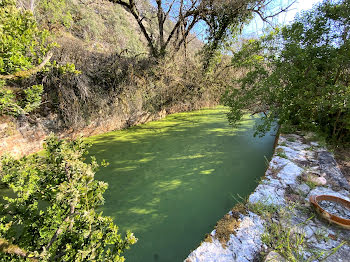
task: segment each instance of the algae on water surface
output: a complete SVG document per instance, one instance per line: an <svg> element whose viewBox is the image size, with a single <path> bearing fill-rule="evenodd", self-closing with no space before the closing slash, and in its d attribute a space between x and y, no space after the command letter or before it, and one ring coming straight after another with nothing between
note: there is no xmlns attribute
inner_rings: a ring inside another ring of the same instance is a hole
<svg viewBox="0 0 350 262"><path fill-rule="evenodd" d="M255 189L259 177L263 176L266 168L265 157L270 158L275 135L271 133L262 138L253 137L253 126L258 117L251 117L247 115L239 128L231 128L226 118L226 108L219 107L214 109L207 109L191 112L170 115L162 120L89 138L93 145L89 152L100 160L104 159L110 163L108 167L100 170L95 178L109 183L109 188L105 194L106 203L103 208L105 214L114 217L116 223L122 231L131 230L139 240L126 254L127 261L181 261L200 243L206 233L210 232L218 220L234 206L236 196L246 197Z"/></svg>

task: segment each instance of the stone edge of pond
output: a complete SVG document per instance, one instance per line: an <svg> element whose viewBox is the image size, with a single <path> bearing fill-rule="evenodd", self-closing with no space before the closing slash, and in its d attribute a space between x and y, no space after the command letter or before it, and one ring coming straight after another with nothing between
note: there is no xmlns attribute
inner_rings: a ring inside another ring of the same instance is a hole
<svg viewBox="0 0 350 262"><path fill-rule="evenodd" d="M312 195L327 194L340 197L350 201L350 185L342 174L332 154L318 143L311 141L310 136L298 134L281 134L275 144L275 151L263 178L255 190L249 197L246 203L238 205L221 219L214 230L206 237L205 241L186 258L184 262L220 262L237 261L241 262L254 261L285 261L277 252L284 253L277 247L267 245L262 239L272 224L279 225L280 230L285 230L292 234L301 236L304 242L297 251L300 259L314 261L347 261L350 253L350 231L328 223L320 217L309 203L309 197ZM273 214L265 215L270 209L279 210ZM225 224L226 236L222 231L219 224ZM230 224L229 221L236 221Z"/></svg>

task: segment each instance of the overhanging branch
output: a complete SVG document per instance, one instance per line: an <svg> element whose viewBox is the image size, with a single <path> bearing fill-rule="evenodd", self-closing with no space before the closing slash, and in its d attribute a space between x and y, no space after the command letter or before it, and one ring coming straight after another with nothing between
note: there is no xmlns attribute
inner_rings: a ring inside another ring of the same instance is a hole
<svg viewBox="0 0 350 262"><path fill-rule="evenodd" d="M49 61L51 58L53 54L52 52L49 52L45 58L42 62L42 63L35 67L31 69L24 71L20 71L10 75L0 75L0 79L3 80L8 80L20 78L25 78L35 74L41 70Z"/></svg>

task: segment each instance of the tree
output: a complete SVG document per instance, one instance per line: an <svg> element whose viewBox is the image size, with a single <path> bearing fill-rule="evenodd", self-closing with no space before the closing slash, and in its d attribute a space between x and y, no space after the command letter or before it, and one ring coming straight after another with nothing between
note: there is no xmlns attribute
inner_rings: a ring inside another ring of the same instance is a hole
<svg viewBox="0 0 350 262"><path fill-rule="evenodd" d="M109 0L109 1L123 6L127 11L131 13L137 22L141 31L147 42L150 50L150 54L155 57L161 57L165 55L171 45L174 47L174 53L178 52L182 46L186 47L188 38L195 27L201 24L205 25L208 41L207 50L209 50L208 60L219 47L223 40L229 36L250 19L252 18L253 13L257 13L265 20L264 12L268 9L267 5L272 1L268 0L192 0L188 1L182 0L157 0L153 1L158 26L156 35L152 32L145 22L147 18L145 14L141 9L137 0ZM166 33L164 24L168 21L172 21L172 25L170 30ZM286 8L280 9L284 11ZM273 17L273 15L268 16Z"/></svg>
<svg viewBox="0 0 350 262"><path fill-rule="evenodd" d="M0 170L1 183L11 190L0 202L0 255L1 261L23 261L27 259L33 261L124 261L121 253L137 240L129 231L124 239L118 232L118 228L113 222L112 218L104 216L98 209L104 202L103 194L107 188L107 184L94 179L94 175L99 166L93 156L88 164L83 156L87 154L87 145L80 140L70 142L61 141L54 137L50 137L46 142L45 149L45 155L33 155L17 160L7 156L1 159Z"/></svg>
<svg viewBox="0 0 350 262"><path fill-rule="evenodd" d="M334 141L350 141L350 111L349 107L350 95L350 51L349 28L350 6L349 1L343 0L325 1L310 11L304 13L294 21L294 23L258 40L248 41L234 56L232 60L233 65L243 73L243 77L235 79L234 85L227 89L223 99L225 104L230 107L229 120L233 123L237 123L246 111L257 112L264 112L262 124L258 126L257 133L263 133L270 128L274 120L285 126L292 126L321 133Z"/></svg>

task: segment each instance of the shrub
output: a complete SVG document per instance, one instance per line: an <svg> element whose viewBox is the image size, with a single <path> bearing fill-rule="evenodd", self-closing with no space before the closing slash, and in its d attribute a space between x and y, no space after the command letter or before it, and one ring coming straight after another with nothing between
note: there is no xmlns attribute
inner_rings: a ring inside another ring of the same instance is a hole
<svg viewBox="0 0 350 262"><path fill-rule="evenodd" d="M124 239L118 232L118 227L113 223L112 218L104 216L98 209L104 202L103 194L107 188L107 184L94 179L94 175L99 166L93 157L89 164L83 159L87 152L87 145L80 140L69 142L61 141L54 137L50 137L46 142L45 149L45 154L41 156L36 154L17 160L10 157L1 158L0 175L1 182L11 190L0 202L0 255L1 261L21 261L29 258L44 261L124 261L121 253L137 240L129 231Z"/></svg>
<svg viewBox="0 0 350 262"><path fill-rule="evenodd" d="M14 0L0 0L0 18L1 22L0 31L0 74L11 74L15 72L29 69L40 63L42 58L52 46L48 44L47 39L49 35L48 31L42 30L39 29L35 20L31 12L18 9Z"/></svg>
<svg viewBox="0 0 350 262"><path fill-rule="evenodd" d="M29 88L15 91L6 87L6 82L1 79L18 78L30 75L29 71L41 63L43 58L54 44L50 44L47 40L49 35L47 31L39 29L30 11L21 10L17 8L15 0L0 0L0 19L1 23L0 30L0 104L0 114L7 114L14 115L25 114L35 109L40 105L43 88L41 85L35 85Z"/></svg>

